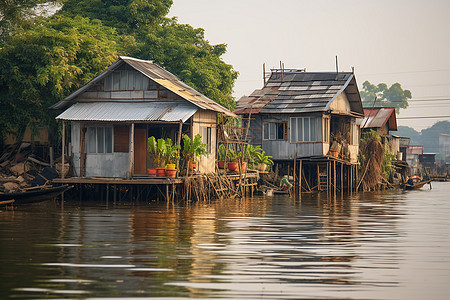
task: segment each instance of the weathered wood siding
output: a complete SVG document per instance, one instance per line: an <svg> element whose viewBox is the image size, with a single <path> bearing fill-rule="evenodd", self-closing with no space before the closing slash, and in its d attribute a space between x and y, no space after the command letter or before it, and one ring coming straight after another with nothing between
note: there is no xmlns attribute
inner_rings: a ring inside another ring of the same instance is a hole
<svg viewBox="0 0 450 300"><path fill-rule="evenodd" d="M198 111L193 115L192 120L193 127L192 130L192 137L199 133L203 138L207 129L205 128L210 128L211 132L211 141L210 139L211 147L210 152L206 155L202 157L197 159L199 171L202 173L210 173L215 172L215 166L217 139L217 113L212 111ZM206 142L205 138L203 142Z"/></svg>

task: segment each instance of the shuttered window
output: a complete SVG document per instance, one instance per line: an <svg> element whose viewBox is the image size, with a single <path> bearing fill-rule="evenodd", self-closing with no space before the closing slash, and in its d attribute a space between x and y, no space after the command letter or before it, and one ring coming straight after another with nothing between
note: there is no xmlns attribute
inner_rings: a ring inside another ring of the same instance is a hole
<svg viewBox="0 0 450 300"><path fill-rule="evenodd" d="M129 126L114 126L114 152L129 152Z"/></svg>

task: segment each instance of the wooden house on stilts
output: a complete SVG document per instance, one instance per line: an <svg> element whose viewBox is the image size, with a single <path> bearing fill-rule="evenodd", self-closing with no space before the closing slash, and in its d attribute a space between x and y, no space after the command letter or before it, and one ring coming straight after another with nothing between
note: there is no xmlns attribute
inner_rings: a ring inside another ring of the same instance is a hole
<svg viewBox="0 0 450 300"><path fill-rule="evenodd" d="M357 163L360 132L356 119L364 116L361 100L355 77L352 72L307 72L303 70L281 69L275 69L271 72L262 89L257 89L249 96L239 98L235 112L249 122L248 143L255 145L261 145L267 155L271 155L276 163L282 166L285 174L293 175L297 187L304 191L317 190L322 191L353 190L357 176Z"/></svg>
<svg viewBox="0 0 450 300"><path fill-rule="evenodd" d="M74 171L74 176L78 178L103 178L130 179L146 175L148 168L154 167L153 160L148 151L147 139L151 136L158 138L170 138L176 143L180 143L182 134L187 134L192 138L197 134L201 135L209 153L198 160L198 170L202 173L215 172L217 124L217 114L233 117L236 115L184 83L174 75L150 61L143 60L122 56L101 74L67 97L50 108L65 110L55 118L63 123L63 139L62 144L63 154L69 154ZM66 130L69 134L69 138L64 137Z"/></svg>

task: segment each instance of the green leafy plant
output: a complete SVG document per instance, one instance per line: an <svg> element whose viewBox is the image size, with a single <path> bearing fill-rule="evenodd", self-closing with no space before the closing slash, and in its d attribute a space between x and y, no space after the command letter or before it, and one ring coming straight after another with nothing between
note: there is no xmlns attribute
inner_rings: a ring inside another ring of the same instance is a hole
<svg viewBox="0 0 450 300"><path fill-rule="evenodd" d="M234 149L229 149L227 153L227 157L226 155L228 161L231 162L238 162L240 155L233 150Z"/></svg>
<svg viewBox="0 0 450 300"><path fill-rule="evenodd" d="M184 134L186 135L183 135L183 146L182 153L185 163L189 163L193 161L195 157L200 157L207 154L206 145L206 144L202 142L202 136L199 134L196 135L193 140L188 135Z"/></svg>
<svg viewBox="0 0 450 300"><path fill-rule="evenodd" d="M221 161L225 161L227 153L226 148L224 144L220 144L218 147L218 160Z"/></svg>
<svg viewBox="0 0 450 300"><path fill-rule="evenodd" d="M165 167L168 163L172 163L176 164L179 157L178 151L181 146L173 144L173 142L170 138L164 139L161 138L157 140L154 136L148 137L148 148L149 152L154 158L155 163L161 167Z"/></svg>

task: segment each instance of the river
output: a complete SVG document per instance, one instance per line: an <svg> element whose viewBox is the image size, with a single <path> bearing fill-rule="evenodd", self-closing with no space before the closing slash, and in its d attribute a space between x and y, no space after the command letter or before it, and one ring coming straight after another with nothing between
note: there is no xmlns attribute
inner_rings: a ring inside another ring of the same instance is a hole
<svg viewBox="0 0 450 300"><path fill-rule="evenodd" d="M237 299L450 299L450 183L433 183L432 190L427 186L417 191L396 191L373 193L362 193L329 199L324 195L304 195L300 201L282 195L241 200L233 199L216 200L210 203L170 204L156 202L118 203L67 201L50 201L0 212L0 299L78 299L162 299L220 298Z"/></svg>

